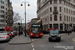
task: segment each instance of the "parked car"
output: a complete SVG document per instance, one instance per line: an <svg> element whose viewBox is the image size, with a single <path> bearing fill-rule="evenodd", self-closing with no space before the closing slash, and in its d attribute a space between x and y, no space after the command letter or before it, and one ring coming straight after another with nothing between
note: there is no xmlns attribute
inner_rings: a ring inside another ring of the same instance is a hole
<svg viewBox="0 0 75 50"><path fill-rule="evenodd" d="M61 41L61 36L58 34L61 33L57 30L50 30L49 35L49 40L48 38L49 42L52 40L56 40Z"/></svg>
<svg viewBox="0 0 75 50"><path fill-rule="evenodd" d="M8 35L7 34L5 31L0 31L0 41L9 41L10 40L10 36Z"/></svg>
<svg viewBox="0 0 75 50"><path fill-rule="evenodd" d="M12 38L12 36L11 31L10 31L6 33L8 34L7 35L11 36L9 37Z"/></svg>
<svg viewBox="0 0 75 50"><path fill-rule="evenodd" d="M16 36L15 35L15 33L13 32L11 32L12 37Z"/></svg>
<svg viewBox="0 0 75 50"><path fill-rule="evenodd" d="M13 31L14 34L17 35L17 31Z"/></svg>

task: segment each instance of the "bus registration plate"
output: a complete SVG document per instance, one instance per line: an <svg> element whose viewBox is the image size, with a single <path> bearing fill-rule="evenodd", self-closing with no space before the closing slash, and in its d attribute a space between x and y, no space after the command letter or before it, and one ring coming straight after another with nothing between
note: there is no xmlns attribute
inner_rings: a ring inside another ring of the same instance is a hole
<svg viewBox="0 0 75 50"><path fill-rule="evenodd" d="M36 37L38 37L37 34Z"/></svg>

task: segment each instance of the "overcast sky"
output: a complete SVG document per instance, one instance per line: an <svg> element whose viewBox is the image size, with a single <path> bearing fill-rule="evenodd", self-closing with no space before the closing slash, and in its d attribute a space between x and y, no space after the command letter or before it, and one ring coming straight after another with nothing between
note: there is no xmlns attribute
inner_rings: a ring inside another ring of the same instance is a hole
<svg viewBox="0 0 75 50"><path fill-rule="evenodd" d="M29 2L30 6L25 6L27 7L26 10L27 15L26 18L27 19L26 22L30 21L32 18L36 18L37 16L36 12L37 10L37 0L25 0L27 1ZM24 3L23 3L22 2L24 1L24 0L11 0L13 8L13 11L17 13L19 13L19 15L20 15L22 19L25 19L24 12L25 14L24 6ZM22 20L23 24L25 21L25 20ZM23 5L22 7L21 5L20 7L21 3L23 4ZM20 22L19 20L18 22Z"/></svg>

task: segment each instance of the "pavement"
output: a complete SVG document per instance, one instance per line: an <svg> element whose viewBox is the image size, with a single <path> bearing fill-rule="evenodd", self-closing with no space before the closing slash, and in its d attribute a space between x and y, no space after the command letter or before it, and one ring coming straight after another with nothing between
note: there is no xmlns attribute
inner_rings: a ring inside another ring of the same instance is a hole
<svg viewBox="0 0 75 50"><path fill-rule="evenodd" d="M12 40L8 43L13 45L24 44L30 44L31 42L31 40L28 36L26 37L23 35L18 36L18 35L12 39Z"/></svg>

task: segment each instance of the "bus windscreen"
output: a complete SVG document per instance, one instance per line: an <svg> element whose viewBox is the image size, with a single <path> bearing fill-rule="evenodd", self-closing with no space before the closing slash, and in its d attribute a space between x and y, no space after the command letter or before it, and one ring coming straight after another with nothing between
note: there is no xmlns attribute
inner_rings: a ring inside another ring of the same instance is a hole
<svg viewBox="0 0 75 50"><path fill-rule="evenodd" d="M33 19L32 22L32 32L35 33L41 33L42 31L42 20L40 19Z"/></svg>
<svg viewBox="0 0 75 50"><path fill-rule="evenodd" d="M32 32L35 33L41 33L42 32L42 28L40 27L38 28L32 28Z"/></svg>

